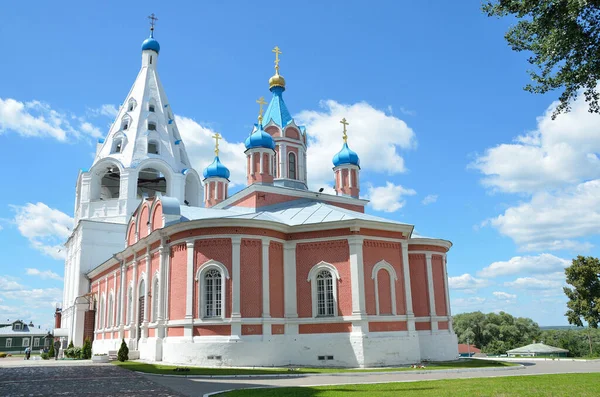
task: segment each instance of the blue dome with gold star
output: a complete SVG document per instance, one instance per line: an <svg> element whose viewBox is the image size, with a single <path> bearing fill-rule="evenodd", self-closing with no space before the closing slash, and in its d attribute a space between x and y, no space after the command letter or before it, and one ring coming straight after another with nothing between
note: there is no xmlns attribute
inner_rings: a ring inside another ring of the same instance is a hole
<svg viewBox="0 0 600 397"><path fill-rule="evenodd" d="M160 46L157 40L154 39L153 34L151 34L151 36L142 42L142 51L147 50L152 50L154 51L158 54L160 50Z"/></svg>
<svg viewBox="0 0 600 397"><path fill-rule="evenodd" d="M348 164L355 165L360 167L360 161L358 156L356 152L355 152L349 148L347 143L345 142L341 151L336 154L333 158L333 163L335 167L342 165Z"/></svg>
<svg viewBox="0 0 600 397"><path fill-rule="evenodd" d="M221 163L219 157L216 155L214 161L208 166L203 170L203 175L205 179L212 177L218 177L222 178L229 179L230 173L229 169Z"/></svg>
<svg viewBox="0 0 600 397"><path fill-rule="evenodd" d="M264 131L261 124L258 124L256 129L245 141L245 145L246 149L259 148L264 148L275 149L275 143L271 135Z"/></svg>

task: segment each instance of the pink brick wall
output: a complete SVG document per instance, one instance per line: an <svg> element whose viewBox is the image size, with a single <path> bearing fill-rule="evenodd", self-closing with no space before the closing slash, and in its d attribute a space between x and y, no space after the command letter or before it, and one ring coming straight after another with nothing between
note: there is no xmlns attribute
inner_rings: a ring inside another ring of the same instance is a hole
<svg viewBox="0 0 600 397"><path fill-rule="evenodd" d="M409 245L409 251L429 251L440 252L444 253L448 250L444 247L430 245L410 244Z"/></svg>
<svg viewBox="0 0 600 397"><path fill-rule="evenodd" d="M262 316L262 244L261 240L242 239L241 248L240 267L241 287L240 285L241 311L242 317L258 318Z"/></svg>
<svg viewBox="0 0 600 397"><path fill-rule="evenodd" d="M156 333L154 328L149 328L148 331L148 336L151 337L155 337Z"/></svg>
<svg viewBox="0 0 600 397"><path fill-rule="evenodd" d="M402 331L407 331L407 323L404 321L398 321L394 322L369 322L369 332L381 332Z"/></svg>
<svg viewBox="0 0 600 397"><path fill-rule="evenodd" d="M139 229L138 234L140 240L148 235L149 209L149 208L148 204L144 204L141 211L139 225Z"/></svg>
<svg viewBox="0 0 600 397"><path fill-rule="evenodd" d="M222 238L221 239L203 240L197 240L195 244L194 277L195 278L198 270L203 264L212 259L221 263L226 267L231 278L232 277L232 245L230 239ZM232 281L230 277L226 282L226 301L225 316L230 318L231 314ZM198 304L199 302L198 291L198 284L194 282L193 303L193 312L194 316L200 316Z"/></svg>
<svg viewBox="0 0 600 397"><path fill-rule="evenodd" d="M162 215L163 217L162 205L160 201L158 201L155 206L153 210L152 219L152 230L156 230L162 228L163 226L163 222Z"/></svg>
<svg viewBox="0 0 600 397"><path fill-rule="evenodd" d="M352 327L352 323L330 323L326 324L299 324L299 334L332 333L347 333L351 332Z"/></svg>
<svg viewBox="0 0 600 397"><path fill-rule="evenodd" d="M135 236L136 226L134 221L130 222L129 230L127 240L128 246L134 244L135 242Z"/></svg>
<svg viewBox="0 0 600 397"><path fill-rule="evenodd" d="M186 292L187 288L186 283L187 263L186 244L178 244L178 245L171 247L170 264L169 297L168 303L169 307L169 320L177 320L185 318L185 312ZM170 328L168 332L172 332Z"/></svg>
<svg viewBox="0 0 600 397"><path fill-rule="evenodd" d="M414 313L416 317L429 316L429 303L428 286L426 270L426 260L424 254L409 254L409 262L413 308Z"/></svg>
<svg viewBox="0 0 600 397"><path fill-rule="evenodd" d="M227 336L231 335L231 325L208 325L206 326L198 326L194 327L194 336Z"/></svg>
<svg viewBox="0 0 600 397"><path fill-rule="evenodd" d="M432 255L432 271L434 287L434 291L435 305L436 315L444 316L447 315L446 304L446 295L444 287L443 259L441 255Z"/></svg>
<svg viewBox="0 0 600 397"><path fill-rule="evenodd" d="M390 285L390 276L387 270L384 269L380 269L377 274L379 303L380 315L392 315L392 301Z"/></svg>
<svg viewBox="0 0 600 397"><path fill-rule="evenodd" d="M242 334L243 335L262 335L262 325L260 324L243 324L241 328Z"/></svg>
<svg viewBox="0 0 600 397"><path fill-rule="evenodd" d="M222 235L238 235L242 234L249 235L254 235L258 237L271 237L286 240L287 235L284 233L260 228L240 227L213 227L209 228L200 228L177 233L170 236L170 240L174 241L190 237L199 236Z"/></svg>
<svg viewBox="0 0 600 397"><path fill-rule="evenodd" d="M449 325L448 321L442 321L438 322L438 329L441 330L448 330L449 326Z"/></svg>
<svg viewBox="0 0 600 397"><path fill-rule="evenodd" d="M289 138L296 139L300 139L299 132L296 128L292 127L289 127L285 129L285 136Z"/></svg>
<svg viewBox="0 0 600 397"><path fill-rule="evenodd" d="M431 330L431 323L429 322L416 322L415 325L415 329L418 331Z"/></svg>
<svg viewBox="0 0 600 397"><path fill-rule="evenodd" d="M271 242L269 249L269 263L270 313L271 317L277 317L282 318L284 315L284 282L283 259L283 244L274 242Z"/></svg>
<svg viewBox="0 0 600 397"><path fill-rule="evenodd" d="M397 314L406 314L405 294L402 261L401 245L397 243L373 240L365 240L363 247L363 252L365 288L365 294L367 314L376 315L376 307L374 281L371 277L374 265L383 260L391 264L396 273L397 279L395 282L396 304ZM389 279L386 286L382 287L389 289ZM387 298L391 305L391 298ZM383 285L380 280L379 285ZM381 309L381 299L380 301L380 311Z"/></svg>
<svg viewBox="0 0 600 397"><path fill-rule="evenodd" d="M307 282L308 274L312 267L322 261L332 264L337 270L341 279L337 281L337 286L338 316L351 315L352 311L352 300L351 281L349 265L349 248L346 240L338 240L334 241L309 243L301 243L297 244L296 255L296 270L298 313L299 317L312 317L311 287L310 282Z"/></svg>
<svg viewBox="0 0 600 397"><path fill-rule="evenodd" d="M167 336L170 337L179 337L184 335L184 328L182 327L171 327L167 328Z"/></svg>

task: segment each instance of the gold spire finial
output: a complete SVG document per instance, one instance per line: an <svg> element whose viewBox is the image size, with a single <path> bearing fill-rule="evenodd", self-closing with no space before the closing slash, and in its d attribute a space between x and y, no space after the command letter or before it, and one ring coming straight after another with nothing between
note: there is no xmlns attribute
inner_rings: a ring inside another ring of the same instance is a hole
<svg viewBox="0 0 600 397"><path fill-rule="evenodd" d="M259 124L262 124L263 116L262 118L263 112L263 105L265 105L268 103L263 99L265 98L261 96L256 102L258 105L259 103L259 114L258 118Z"/></svg>
<svg viewBox="0 0 600 397"><path fill-rule="evenodd" d="M214 151L216 156L218 156L219 152L219 139L222 139L222 136L218 133L214 133L216 134L211 137L214 138L216 142L215 146L215 150Z"/></svg>
<svg viewBox="0 0 600 397"><path fill-rule="evenodd" d="M153 33L155 24L158 19L159 18L156 18L154 13L151 14L151 15L146 18L150 19L151 31L151 33Z"/></svg>
<svg viewBox="0 0 600 397"><path fill-rule="evenodd" d="M344 143L347 143L347 130L346 128L349 124L344 117L340 122L342 125L343 123L343 137Z"/></svg>
<svg viewBox="0 0 600 397"><path fill-rule="evenodd" d="M275 46L273 50L271 51L275 53L275 67L276 75L279 75L279 61L280 63L279 55L282 54L278 46Z"/></svg>

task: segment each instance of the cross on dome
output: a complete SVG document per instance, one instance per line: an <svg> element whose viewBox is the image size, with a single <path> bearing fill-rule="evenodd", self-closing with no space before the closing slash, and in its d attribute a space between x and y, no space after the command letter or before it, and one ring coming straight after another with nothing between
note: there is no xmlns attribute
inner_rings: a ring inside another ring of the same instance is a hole
<svg viewBox="0 0 600 397"><path fill-rule="evenodd" d="M271 51L275 53L275 66L276 74L279 74L279 61L280 63L279 55L282 54L278 46L275 46L273 50Z"/></svg>
<svg viewBox="0 0 600 397"><path fill-rule="evenodd" d="M278 46L275 46L272 52L275 53L275 75L270 78L269 81L270 89L271 89L275 87L280 87L285 90L285 79L279 73L279 64L280 60L279 55L281 55L282 54Z"/></svg>
<svg viewBox="0 0 600 397"><path fill-rule="evenodd" d="M344 117L340 122L342 125L343 123L343 139L346 144L347 141L347 130L346 128L349 124Z"/></svg>
<svg viewBox="0 0 600 397"><path fill-rule="evenodd" d="M151 29L151 34L153 34L154 29L156 21L158 21L158 18L154 16L156 15L153 12L151 15L147 17L150 21Z"/></svg>
<svg viewBox="0 0 600 397"><path fill-rule="evenodd" d="M262 124L263 116L263 105L265 105L268 103L263 99L265 98L261 96L256 102L258 105L259 103L259 115L258 120L259 124Z"/></svg>
<svg viewBox="0 0 600 397"><path fill-rule="evenodd" d="M218 132L213 135L212 138L214 138L216 142L215 146L215 150L214 151L216 156L218 156L219 152L219 139L222 139L222 137Z"/></svg>

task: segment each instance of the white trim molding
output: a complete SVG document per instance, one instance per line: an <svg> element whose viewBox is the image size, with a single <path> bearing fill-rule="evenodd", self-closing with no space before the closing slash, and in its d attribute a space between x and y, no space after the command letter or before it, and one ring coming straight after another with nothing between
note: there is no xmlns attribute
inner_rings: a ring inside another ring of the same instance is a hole
<svg viewBox="0 0 600 397"><path fill-rule="evenodd" d="M385 261L386 260L382 260L374 265L371 276L374 281L375 286L375 290L376 312L378 316L380 315L379 294L379 287L378 282L377 275L380 270L386 270L390 278L390 289L391 301L392 315L397 315L396 298L395 284L398 279L396 272L392 265Z"/></svg>
<svg viewBox="0 0 600 397"><path fill-rule="evenodd" d="M329 263L321 261L311 268L308 274L307 282L311 282L311 291L312 313L312 318L324 317L318 315L317 282L316 280L319 273L323 270L329 271L332 277L333 299L333 307L334 309L333 316L326 316L329 317L338 317L338 299L337 286L338 282L341 278L336 267Z"/></svg>

